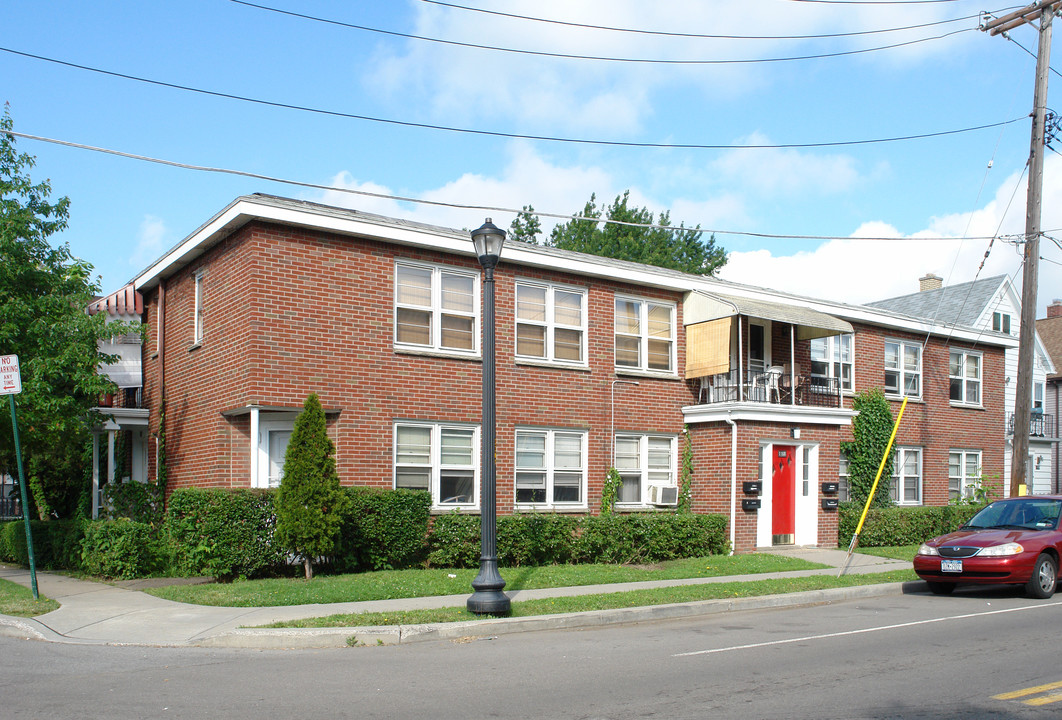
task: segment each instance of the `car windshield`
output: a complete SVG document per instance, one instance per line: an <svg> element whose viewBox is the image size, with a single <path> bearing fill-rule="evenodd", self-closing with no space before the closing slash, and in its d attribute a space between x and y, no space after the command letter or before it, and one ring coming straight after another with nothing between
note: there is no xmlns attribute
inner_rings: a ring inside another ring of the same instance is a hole
<svg viewBox="0 0 1062 720"><path fill-rule="evenodd" d="M968 529L1013 528L1036 530L1055 529L1058 524L1059 516L1062 509L1062 500L1047 498L1030 498L998 501L992 503L979 512L963 527Z"/></svg>

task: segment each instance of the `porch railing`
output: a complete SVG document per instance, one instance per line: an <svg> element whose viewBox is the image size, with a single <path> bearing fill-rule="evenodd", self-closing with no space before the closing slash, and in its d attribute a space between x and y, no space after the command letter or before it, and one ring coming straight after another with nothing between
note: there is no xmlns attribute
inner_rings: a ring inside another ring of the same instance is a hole
<svg viewBox="0 0 1062 720"><path fill-rule="evenodd" d="M1055 416L1036 412L1031 412L1028 426L1028 432L1030 437L1056 437L1056 433ZM1007 420L1007 435L1013 435L1015 431L1016 423L1015 413L1009 413Z"/></svg>
<svg viewBox="0 0 1062 720"><path fill-rule="evenodd" d="M735 371L701 378L699 392L699 402L705 404L728 402L742 402L834 408L841 407L841 394L838 379L818 376L799 375L794 379L784 371L767 369L767 371L749 371L741 375Z"/></svg>

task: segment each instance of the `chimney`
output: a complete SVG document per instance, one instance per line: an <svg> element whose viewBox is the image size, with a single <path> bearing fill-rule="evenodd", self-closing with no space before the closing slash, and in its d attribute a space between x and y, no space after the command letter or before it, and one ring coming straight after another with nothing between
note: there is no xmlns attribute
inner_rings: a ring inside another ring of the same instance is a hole
<svg viewBox="0 0 1062 720"><path fill-rule="evenodd" d="M919 279L919 291L921 292L939 289L943 287L943 279L935 274L927 273L925 276Z"/></svg>
<svg viewBox="0 0 1062 720"><path fill-rule="evenodd" d="M1050 318L1062 317L1062 300L1058 299L1054 299L1052 303L1047 308L1047 317Z"/></svg>

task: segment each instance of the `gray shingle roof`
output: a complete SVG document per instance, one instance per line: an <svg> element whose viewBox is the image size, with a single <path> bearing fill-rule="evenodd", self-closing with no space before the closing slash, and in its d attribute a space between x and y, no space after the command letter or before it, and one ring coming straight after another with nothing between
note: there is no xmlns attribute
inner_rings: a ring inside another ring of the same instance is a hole
<svg viewBox="0 0 1062 720"><path fill-rule="evenodd" d="M1007 276L999 275L992 277L968 282L867 303L867 306L915 317L973 327Z"/></svg>

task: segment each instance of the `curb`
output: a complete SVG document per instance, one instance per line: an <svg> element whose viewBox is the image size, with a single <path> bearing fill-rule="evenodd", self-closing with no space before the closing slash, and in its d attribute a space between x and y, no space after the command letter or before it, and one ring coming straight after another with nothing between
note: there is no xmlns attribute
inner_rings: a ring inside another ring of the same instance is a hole
<svg viewBox="0 0 1062 720"><path fill-rule="evenodd" d="M699 617L723 613L832 604L838 602L924 591L924 582L912 581L733 599L717 599L684 603L518 618L501 618L450 623L362 627L255 629L241 628L186 643L197 647L265 649L312 649L354 646L380 646L444 640L469 642L477 640L494 639L498 636L524 632L581 629L645 622Z"/></svg>

